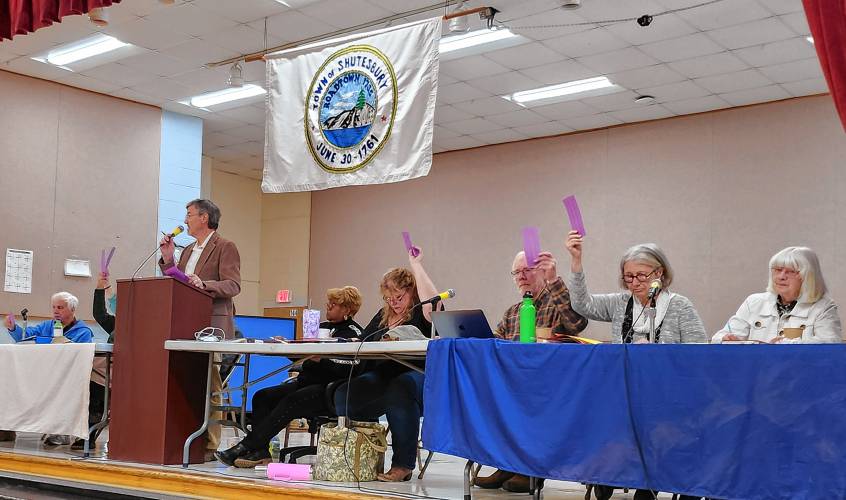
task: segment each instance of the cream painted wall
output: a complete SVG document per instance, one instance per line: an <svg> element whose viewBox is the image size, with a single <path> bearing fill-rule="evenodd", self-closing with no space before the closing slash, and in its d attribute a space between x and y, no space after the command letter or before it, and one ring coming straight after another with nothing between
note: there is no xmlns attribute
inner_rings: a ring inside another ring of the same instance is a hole
<svg viewBox="0 0 846 500"><path fill-rule="evenodd" d="M116 246L111 266L112 276L128 277L153 248L157 214L161 125L160 109L11 73L0 71L0 160L0 184L4 188L0 200L0 250L5 261L5 248L34 250L33 294L0 293L0 312L18 311L27 306L32 317L51 316L50 295L61 290L71 291L81 300L77 315L84 319L92 318L92 293L96 279L64 276L63 264L66 257L90 260L92 275L99 271L100 249ZM151 262L141 273L153 274Z"/></svg>
<svg viewBox="0 0 846 500"><path fill-rule="evenodd" d="M427 178L389 185L333 189L312 193L309 288L315 301L327 287L351 284L360 287L366 300L357 319L365 323L380 306L377 282L388 267L408 265L400 232L410 230L414 243L422 247L427 269L438 288L455 288L458 296L447 305L453 309L482 308L493 323L519 297L508 271L514 254L521 249L521 227L539 226L543 247L558 256L560 274L566 274L570 262L562 243L569 225L560 200L567 194L577 194L587 228L585 267L592 292L616 291L619 255L632 244L654 241L665 249L676 271L675 291L692 298L710 333L720 328L748 294L760 291L766 286L769 256L787 245L809 245L817 250L835 301L846 302L846 198L846 139L829 96L818 96L595 131L435 155L433 170ZM592 322L587 333L597 338L609 339L609 325Z"/></svg>
<svg viewBox="0 0 846 500"><path fill-rule="evenodd" d="M235 299L238 314L262 315L264 307L275 306L276 292L280 289L290 289L292 294L291 305L307 305L309 242L311 193L263 194L260 188L260 181L212 168L208 176L210 198L218 204L223 214L220 227L221 235L235 242L241 255L242 292Z"/></svg>

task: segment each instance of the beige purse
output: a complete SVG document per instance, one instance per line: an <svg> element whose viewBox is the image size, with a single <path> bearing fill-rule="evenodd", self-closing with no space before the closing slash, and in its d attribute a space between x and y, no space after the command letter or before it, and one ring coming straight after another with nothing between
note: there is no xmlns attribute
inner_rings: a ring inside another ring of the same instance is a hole
<svg viewBox="0 0 846 500"><path fill-rule="evenodd" d="M387 429L379 423L349 421L349 427L340 427L335 423L326 424L321 427L317 450L317 459L313 471L313 480L342 482L375 481L378 474L384 471L384 454L387 448Z"/></svg>

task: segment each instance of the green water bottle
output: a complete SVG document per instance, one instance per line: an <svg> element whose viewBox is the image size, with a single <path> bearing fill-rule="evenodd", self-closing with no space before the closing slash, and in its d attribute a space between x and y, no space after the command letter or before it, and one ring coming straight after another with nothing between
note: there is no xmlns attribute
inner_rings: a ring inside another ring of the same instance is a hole
<svg viewBox="0 0 846 500"><path fill-rule="evenodd" d="M63 336L63 326L61 321L57 319L53 321L53 337L59 337Z"/></svg>
<svg viewBox="0 0 846 500"><path fill-rule="evenodd" d="M536 309L533 303L533 296L530 291L526 291L519 309L519 321L520 343L536 343Z"/></svg>

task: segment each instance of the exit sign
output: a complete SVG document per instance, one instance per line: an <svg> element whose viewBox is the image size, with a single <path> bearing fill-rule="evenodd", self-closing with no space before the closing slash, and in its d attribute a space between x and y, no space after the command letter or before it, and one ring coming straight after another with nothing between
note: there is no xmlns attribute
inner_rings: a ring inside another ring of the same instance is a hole
<svg viewBox="0 0 846 500"><path fill-rule="evenodd" d="M287 290L279 290L277 293L276 298L276 302L279 303L286 303L290 302L290 290L285 289Z"/></svg>

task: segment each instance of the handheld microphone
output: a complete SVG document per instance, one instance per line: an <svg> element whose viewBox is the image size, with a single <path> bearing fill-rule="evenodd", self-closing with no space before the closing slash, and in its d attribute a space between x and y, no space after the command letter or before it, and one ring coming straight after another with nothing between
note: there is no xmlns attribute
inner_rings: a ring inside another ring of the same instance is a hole
<svg viewBox="0 0 846 500"><path fill-rule="evenodd" d="M442 300L455 297L455 293L454 289L448 289L447 291L439 293L439 294L427 300L420 303L419 306L422 306L428 304L433 304L433 305Z"/></svg>
<svg viewBox="0 0 846 500"><path fill-rule="evenodd" d="M160 250L158 245L155 250L149 255L144 260L138 267L132 275L130 279L134 280L137 275L140 271L143 266ZM172 238L180 234L184 231L184 225L178 225L170 234L162 233L165 237Z"/></svg>
<svg viewBox="0 0 846 500"><path fill-rule="evenodd" d="M183 225L179 225L170 232L172 233L166 233L162 232L163 235L170 238L173 238L178 235L184 232L184 227Z"/></svg>
<svg viewBox="0 0 846 500"><path fill-rule="evenodd" d="M647 298L650 300L654 298L662 288L662 282L659 277L651 282L650 287Z"/></svg>

